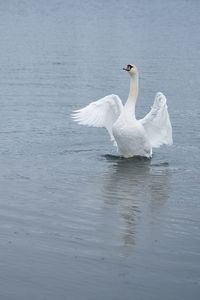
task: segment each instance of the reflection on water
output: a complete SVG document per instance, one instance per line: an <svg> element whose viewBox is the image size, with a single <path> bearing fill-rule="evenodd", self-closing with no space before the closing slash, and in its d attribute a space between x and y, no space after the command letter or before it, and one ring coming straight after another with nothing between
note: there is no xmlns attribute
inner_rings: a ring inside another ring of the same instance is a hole
<svg viewBox="0 0 200 300"><path fill-rule="evenodd" d="M159 214L162 210L170 192L170 173L167 169L168 164L164 163L153 165L149 159L139 158L124 159L110 156L106 156L106 159L111 162L107 176L105 176L103 192L104 202L106 206L113 207L113 209L120 211L120 215L124 221L125 227L123 231L123 239L125 245L133 245L136 243L135 239L135 235L137 231L137 225L141 223L143 218L144 217L149 219L150 226L156 226L160 228L160 223L156 222L156 218L159 218Z"/></svg>

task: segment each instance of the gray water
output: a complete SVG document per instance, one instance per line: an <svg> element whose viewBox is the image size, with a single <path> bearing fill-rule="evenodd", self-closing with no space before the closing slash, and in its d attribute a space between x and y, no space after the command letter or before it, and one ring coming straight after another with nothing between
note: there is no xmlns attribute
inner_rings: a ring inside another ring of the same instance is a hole
<svg viewBox="0 0 200 300"><path fill-rule="evenodd" d="M121 300L200 299L200 153L199 149L200 135L199 130L200 104L200 1L128 1L70 1L13 1L0 1L0 204L0 300L46 299L51 300ZM140 91L137 106L137 117L141 119L149 110L157 90L166 94L173 130L174 146L155 149L152 160L120 158L110 141L107 132L103 129L82 127L72 122L70 115L72 111L111 93L119 94L124 103L128 95L129 83L128 74L121 69L129 63L134 63L140 71Z"/></svg>

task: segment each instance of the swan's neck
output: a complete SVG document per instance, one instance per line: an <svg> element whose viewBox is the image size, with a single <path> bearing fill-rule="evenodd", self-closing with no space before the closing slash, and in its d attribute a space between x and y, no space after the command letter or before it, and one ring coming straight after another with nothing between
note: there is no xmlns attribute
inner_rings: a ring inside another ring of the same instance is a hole
<svg viewBox="0 0 200 300"><path fill-rule="evenodd" d="M126 113L127 113L131 116L135 116L135 107L137 99L138 93L138 73L135 73L130 76L130 89L128 98L124 108L125 108Z"/></svg>

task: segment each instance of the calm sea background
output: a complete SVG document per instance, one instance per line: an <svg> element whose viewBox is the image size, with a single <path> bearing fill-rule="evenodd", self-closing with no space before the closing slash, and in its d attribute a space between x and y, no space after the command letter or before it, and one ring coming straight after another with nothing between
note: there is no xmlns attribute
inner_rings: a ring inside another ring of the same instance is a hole
<svg viewBox="0 0 200 300"><path fill-rule="evenodd" d="M147 1L126 0L92 1L69 0L63 1L42 0L34 1L0 0L0 246L0 300L64 300L161 300L200 300L200 130L200 1L191 0ZM136 114L140 119L150 110L156 91L161 91L166 95L173 129L174 146L155 149L152 160L134 159L120 159L105 130L80 126L71 120L70 115L72 111L111 93L118 94L125 103L129 88L129 75L121 69L132 62L138 67L140 75L140 88Z"/></svg>

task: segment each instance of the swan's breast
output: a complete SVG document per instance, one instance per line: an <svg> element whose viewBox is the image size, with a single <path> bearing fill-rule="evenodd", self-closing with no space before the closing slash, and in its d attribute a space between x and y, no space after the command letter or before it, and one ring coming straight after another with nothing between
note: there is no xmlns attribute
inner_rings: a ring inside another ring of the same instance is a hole
<svg viewBox="0 0 200 300"><path fill-rule="evenodd" d="M112 128L113 134L114 137L117 138L125 138L125 137L130 139L134 137L140 137L145 135L145 132L143 126L137 120L131 119L133 120L128 120L124 118L118 118L118 119L114 124Z"/></svg>
<svg viewBox="0 0 200 300"><path fill-rule="evenodd" d="M133 121L128 122L125 120L119 118L114 124L112 129L114 138L115 138L118 148L118 150L122 153L124 157L130 157L134 155L140 155L150 157L151 155L151 147L148 139L142 124L136 120L131 120Z"/></svg>

